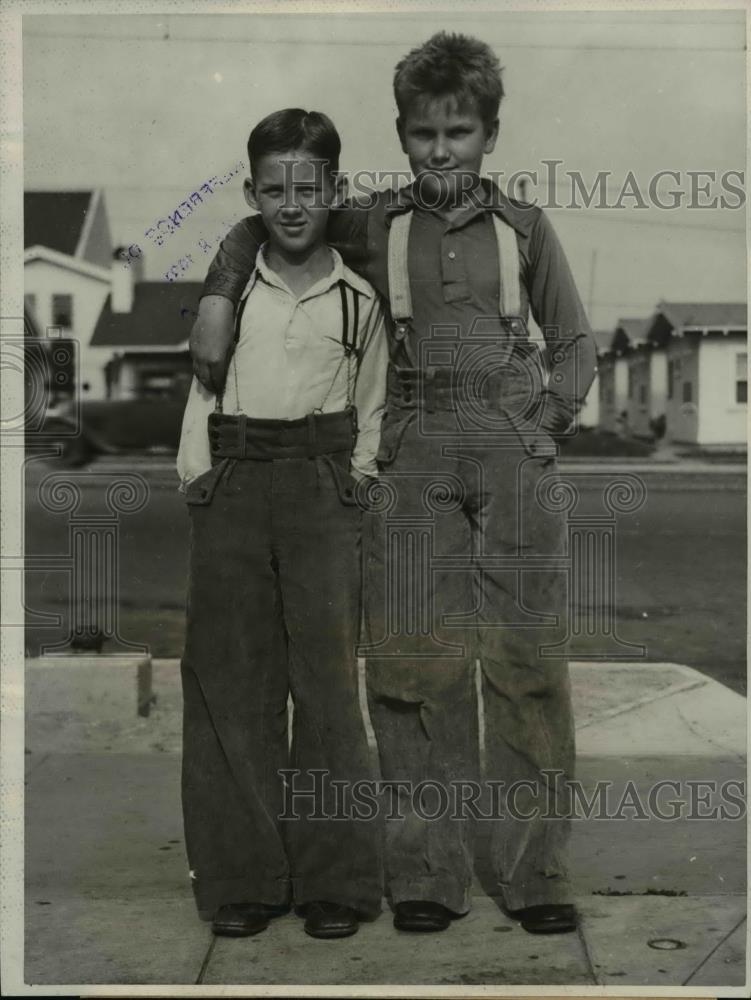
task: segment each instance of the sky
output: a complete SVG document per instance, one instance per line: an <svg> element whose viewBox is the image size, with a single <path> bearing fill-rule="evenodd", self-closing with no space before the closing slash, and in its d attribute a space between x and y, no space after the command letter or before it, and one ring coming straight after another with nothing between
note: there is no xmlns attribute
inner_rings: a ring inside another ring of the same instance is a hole
<svg viewBox="0 0 751 1000"><path fill-rule="evenodd" d="M593 326L608 330L620 317L649 316L659 300L743 301L746 297L745 205L720 179L738 188L746 150L745 24L743 10L645 12L495 12L491 14L372 14L28 15L24 17L24 184L29 191L103 188L114 242L143 247L146 278L201 281L220 234L248 212L242 196L247 136L254 123L272 110L291 105L326 111L336 123L343 140L342 170L404 171L407 165L396 138L391 80L396 61L439 29L479 36L493 47L502 63L505 89L499 143L484 165L491 172L538 171L540 184L528 184L526 194L544 205L561 239ZM643 198L621 196L621 207L572 207L571 173L579 173L590 190L600 171L607 171L607 205L615 206L630 172ZM147 232L212 177L229 179L203 198L159 247ZM681 177L664 176L653 192L670 205L675 190L683 191L683 207L661 210L648 195L653 176L669 169ZM696 178L707 189L687 208L692 182L689 171L715 171L716 180ZM560 161L553 202L543 161ZM696 207L724 195L727 207Z"/></svg>

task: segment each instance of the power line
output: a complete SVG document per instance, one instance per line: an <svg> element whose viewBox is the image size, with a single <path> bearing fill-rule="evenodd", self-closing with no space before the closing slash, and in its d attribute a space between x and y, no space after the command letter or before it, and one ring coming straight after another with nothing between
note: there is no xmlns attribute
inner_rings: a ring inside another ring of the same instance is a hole
<svg viewBox="0 0 751 1000"><path fill-rule="evenodd" d="M176 37L171 34L161 37L150 35L129 35L32 32L28 37L51 39L73 38L82 40L111 41L119 44L125 41L174 42L205 45L209 43L236 44L247 46L251 44L343 47L386 47L402 49L406 46L420 44L423 38L416 38L411 41L404 38L395 41L363 40L340 41L324 39L290 38L239 39L235 37L215 36L203 38ZM742 53L746 51L745 44L737 47L717 46L639 45L598 45L594 44L574 45L539 43L517 43L505 41L485 41L497 50L518 49L558 50L581 52L588 51L643 52L652 51L662 53L670 52L731 53Z"/></svg>

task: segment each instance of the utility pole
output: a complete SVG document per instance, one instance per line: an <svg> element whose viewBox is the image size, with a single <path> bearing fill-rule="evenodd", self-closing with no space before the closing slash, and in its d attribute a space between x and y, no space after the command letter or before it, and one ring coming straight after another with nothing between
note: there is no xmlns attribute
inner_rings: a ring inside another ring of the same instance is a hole
<svg viewBox="0 0 751 1000"><path fill-rule="evenodd" d="M593 248L591 258L589 288L587 308L587 313L591 324L592 321L592 315L594 303L594 298L595 278L596 268L597 250Z"/></svg>

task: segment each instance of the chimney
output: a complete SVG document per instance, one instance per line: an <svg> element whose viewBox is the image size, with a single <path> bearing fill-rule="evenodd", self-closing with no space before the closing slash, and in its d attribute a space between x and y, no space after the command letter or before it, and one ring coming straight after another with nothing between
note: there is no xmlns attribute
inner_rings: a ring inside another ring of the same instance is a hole
<svg viewBox="0 0 751 1000"><path fill-rule="evenodd" d="M113 262L111 270L111 308L114 313L128 313L132 311L134 295L134 284L141 280L142 272L141 258L132 256L127 248L120 246L113 253Z"/></svg>

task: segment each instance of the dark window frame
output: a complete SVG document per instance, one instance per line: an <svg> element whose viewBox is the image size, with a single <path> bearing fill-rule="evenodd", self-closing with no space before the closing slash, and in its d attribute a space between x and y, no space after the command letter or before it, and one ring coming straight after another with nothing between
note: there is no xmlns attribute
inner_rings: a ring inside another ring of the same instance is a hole
<svg viewBox="0 0 751 1000"><path fill-rule="evenodd" d="M53 293L51 299L51 308L52 326L73 330L73 296L69 293Z"/></svg>

